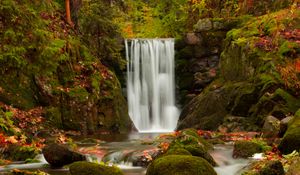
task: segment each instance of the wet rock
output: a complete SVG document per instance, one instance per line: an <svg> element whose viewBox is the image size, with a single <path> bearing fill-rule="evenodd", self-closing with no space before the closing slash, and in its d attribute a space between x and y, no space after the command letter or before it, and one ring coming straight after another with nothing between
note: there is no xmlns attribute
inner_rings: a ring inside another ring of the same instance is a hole
<svg viewBox="0 0 300 175"><path fill-rule="evenodd" d="M252 156L253 154L262 152L263 151L261 147L258 143L256 143L249 141L236 141L234 144L233 154L233 158L247 158Z"/></svg>
<svg viewBox="0 0 300 175"><path fill-rule="evenodd" d="M167 155L169 156L164 156L153 161L148 167L146 175L173 175L171 174L185 175L189 174L190 175L217 175L217 174L213 168L205 159L198 157L186 155Z"/></svg>
<svg viewBox="0 0 300 175"><path fill-rule="evenodd" d="M266 117L263 127L262 132L263 130L264 136L264 137L268 138L272 138L277 136L279 134L279 130L280 120L279 120L276 118L272 116L267 116L269 117Z"/></svg>
<svg viewBox="0 0 300 175"><path fill-rule="evenodd" d="M157 149L152 149L150 150L146 150L140 153L137 153L130 156L132 158L130 158L133 165L134 166L147 167L151 162L153 160L160 156L162 154L161 150Z"/></svg>
<svg viewBox="0 0 300 175"><path fill-rule="evenodd" d="M123 175L122 171L118 168L116 167L112 167L95 163L80 161L81 162L76 162L70 165L69 169L71 175Z"/></svg>
<svg viewBox="0 0 300 175"><path fill-rule="evenodd" d="M278 146L278 149L284 154L288 154L296 150L298 151L300 148L300 111L299 109L296 113L294 118L289 125L287 130L283 137L283 138Z"/></svg>
<svg viewBox="0 0 300 175"><path fill-rule="evenodd" d="M283 119L280 121L280 127L278 128L280 128L279 132L278 136L279 134L279 138L280 137L284 136L285 132L286 132L288 127L288 123L294 118L292 117L287 117Z"/></svg>
<svg viewBox="0 0 300 175"><path fill-rule="evenodd" d="M283 175L285 174L283 166L281 162L277 160L278 161L271 161L266 164L259 172L259 175Z"/></svg>
<svg viewBox="0 0 300 175"><path fill-rule="evenodd" d="M53 143L44 147L42 151L47 162L53 167L61 167L72 163L78 161L86 160L85 156L76 152L72 151L71 150L66 147L68 146L61 145L54 143Z"/></svg>

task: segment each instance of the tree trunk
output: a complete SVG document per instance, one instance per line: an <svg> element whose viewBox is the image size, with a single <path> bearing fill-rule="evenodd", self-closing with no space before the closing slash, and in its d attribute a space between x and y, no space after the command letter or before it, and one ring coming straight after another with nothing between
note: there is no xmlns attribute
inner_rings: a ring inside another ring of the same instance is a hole
<svg viewBox="0 0 300 175"><path fill-rule="evenodd" d="M73 25L71 18L70 9L70 0L65 0L65 4L66 14L66 19L68 24Z"/></svg>

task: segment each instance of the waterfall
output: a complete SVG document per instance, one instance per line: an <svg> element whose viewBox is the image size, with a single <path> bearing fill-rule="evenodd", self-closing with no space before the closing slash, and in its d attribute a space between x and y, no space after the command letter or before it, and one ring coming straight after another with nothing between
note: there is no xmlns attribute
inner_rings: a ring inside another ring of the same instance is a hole
<svg viewBox="0 0 300 175"><path fill-rule="evenodd" d="M131 118L137 128L141 132L151 132L155 131L159 132L172 131L175 129L178 120L179 112L175 105L175 95L174 50L174 39L131 39L125 41L127 65L127 96L129 109L128 110Z"/></svg>

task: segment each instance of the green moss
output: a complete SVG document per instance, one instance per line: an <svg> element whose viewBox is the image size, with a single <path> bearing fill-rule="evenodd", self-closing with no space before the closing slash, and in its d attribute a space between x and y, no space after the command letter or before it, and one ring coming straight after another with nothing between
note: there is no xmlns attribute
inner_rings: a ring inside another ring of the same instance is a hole
<svg viewBox="0 0 300 175"><path fill-rule="evenodd" d="M177 175L203 175L201 174L210 175L216 175L216 173L211 165L205 160L199 157L190 156L184 155L171 155L167 156L164 156L155 160L148 167L146 175L168 175L172 174Z"/></svg>
<svg viewBox="0 0 300 175"><path fill-rule="evenodd" d="M280 151L284 154L288 154L294 151L294 150L298 151L300 148L300 110L298 110L295 114L295 115L294 119L290 122L287 130L280 143L278 147Z"/></svg>
<svg viewBox="0 0 300 175"><path fill-rule="evenodd" d="M36 148L31 146L24 146L14 145L10 145L8 149L4 154L5 158L10 160L17 161L25 161L27 159L34 159L34 158L39 152L40 151Z"/></svg>
<svg viewBox="0 0 300 175"><path fill-rule="evenodd" d="M196 129L190 128L189 129L185 129L181 131L180 135L176 138L175 143L177 143L183 145L187 145L191 144L196 145L201 145L206 149L208 150L213 148L213 145L209 143L204 139L200 136L199 135Z"/></svg>
<svg viewBox="0 0 300 175"><path fill-rule="evenodd" d="M82 162L76 162L70 165L69 169L71 174L72 175L89 175L93 174L114 175L123 175L123 174L119 168L115 167L111 167L104 165L95 163L80 161Z"/></svg>
<svg viewBox="0 0 300 175"><path fill-rule="evenodd" d="M217 165L214 159L213 158L203 146L197 145L193 145L189 144L191 145L185 145L184 148L185 150L189 151L192 155L193 156L201 157L205 159L207 161L213 166L216 166Z"/></svg>
<svg viewBox="0 0 300 175"><path fill-rule="evenodd" d="M185 149L178 147L173 147L167 151L164 155L164 156L171 155L192 155L190 152Z"/></svg>
<svg viewBox="0 0 300 175"><path fill-rule="evenodd" d="M254 154L257 153L261 153L263 150L260 144L254 142L248 141L236 141L234 144L233 157L236 158L246 158L250 157Z"/></svg>
<svg viewBox="0 0 300 175"><path fill-rule="evenodd" d="M273 98L276 99L276 98L283 99L286 103L288 108L294 113L297 111L300 106L300 100L296 98L287 92L280 88L278 89L277 89L273 95Z"/></svg>
<svg viewBox="0 0 300 175"><path fill-rule="evenodd" d="M63 127L62 119L61 116L61 112L59 108L57 107L50 107L46 109L45 115L47 119L47 121L51 123L51 125L62 129Z"/></svg>

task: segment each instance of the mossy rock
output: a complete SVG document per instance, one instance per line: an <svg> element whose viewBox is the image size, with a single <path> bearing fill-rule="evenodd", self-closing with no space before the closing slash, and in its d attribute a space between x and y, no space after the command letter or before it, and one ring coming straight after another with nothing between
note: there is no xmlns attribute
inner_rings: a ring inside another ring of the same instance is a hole
<svg viewBox="0 0 300 175"><path fill-rule="evenodd" d="M177 130L181 130L187 128L193 128L205 130L217 130L218 126L223 122L224 116L228 113L226 107L228 104L228 97L231 93L229 89L224 88L216 90L210 91L205 91L200 94L194 98L186 105L184 107L179 118L177 126Z"/></svg>
<svg viewBox="0 0 300 175"><path fill-rule="evenodd" d="M182 148L176 147L174 148L172 148L167 151L164 155L164 156L171 155L193 155L187 150Z"/></svg>
<svg viewBox="0 0 300 175"><path fill-rule="evenodd" d="M298 151L300 148L300 108L296 113L294 118L290 122L288 128L281 141L278 147L279 150L284 154L288 154L294 151L294 150Z"/></svg>
<svg viewBox="0 0 300 175"><path fill-rule="evenodd" d="M217 164L213 158L203 146L197 145L187 145L183 147L185 148L184 149L191 153L193 157L194 156L195 156L203 158L209 162L212 166L216 166Z"/></svg>
<svg viewBox="0 0 300 175"><path fill-rule="evenodd" d="M234 143L233 156L235 158L246 158L250 157L254 154L263 152L263 149L260 144L254 142L248 141L237 141Z"/></svg>
<svg viewBox="0 0 300 175"><path fill-rule="evenodd" d="M155 160L148 167L146 175L205 175L217 175L217 174L211 165L204 159L199 157L184 155L171 155L167 156L164 156Z"/></svg>
<svg viewBox="0 0 300 175"><path fill-rule="evenodd" d="M283 175L285 174L283 166L281 162L277 160L278 161L271 161L266 164L259 172L259 175Z"/></svg>
<svg viewBox="0 0 300 175"><path fill-rule="evenodd" d="M112 167L95 163L80 161L81 162L76 162L70 165L69 169L71 175L123 175L122 171L118 168L116 167Z"/></svg>
<svg viewBox="0 0 300 175"><path fill-rule="evenodd" d="M10 160L17 161L25 161L27 159L33 159L38 155L39 151L37 148L29 146L22 146L14 144L13 144L8 147L8 148L3 154L5 158Z"/></svg>
<svg viewBox="0 0 300 175"><path fill-rule="evenodd" d="M175 139L175 143L178 143L185 146L186 145L201 145L207 150L213 149L213 145L208 142L198 134L197 130L192 128L188 128L190 129L185 129L181 131L179 132L181 132L177 138Z"/></svg>

